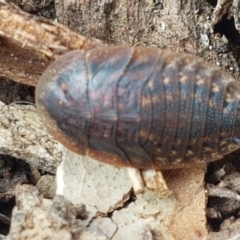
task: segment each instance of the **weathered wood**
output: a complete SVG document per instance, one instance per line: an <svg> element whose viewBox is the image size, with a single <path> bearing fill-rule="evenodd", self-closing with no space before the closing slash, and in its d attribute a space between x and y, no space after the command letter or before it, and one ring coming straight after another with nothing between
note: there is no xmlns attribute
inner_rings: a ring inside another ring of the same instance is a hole
<svg viewBox="0 0 240 240"><path fill-rule="evenodd" d="M0 76L6 77L15 81L18 81L26 84L35 86L39 77L50 61L65 52L74 49L88 49L102 44L101 41L92 38L90 40L71 31L67 28L55 22L42 18L31 15L22 11L18 8L16 6L7 4L4 0L0 0L0 5Z"/></svg>

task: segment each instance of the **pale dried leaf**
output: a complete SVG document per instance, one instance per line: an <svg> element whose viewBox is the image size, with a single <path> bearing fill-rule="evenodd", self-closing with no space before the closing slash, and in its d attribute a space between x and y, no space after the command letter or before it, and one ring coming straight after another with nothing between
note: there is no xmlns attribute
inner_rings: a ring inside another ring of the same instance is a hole
<svg viewBox="0 0 240 240"><path fill-rule="evenodd" d="M166 171L165 174L169 188L173 191L173 195L161 199L158 192L147 190L135 200L131 200L126 206L124 204L130 195L131 187L131 183L126 170L113 167L93 160L88 158L79 156L64 149L64 160L61 165L61 170L57 175L58 191L62 193L65 197L75 203L84 203L89 208L90 216L86 224L97 226L108 236L115 240L126 239L124 240L141 239L150 231L164 239L173 239L177 240L186 239L203 239L207 236L205 212L205 194L203 186L203 181L205 168L179 169L172 172ZM102 228L106 220L101 221L100 212L104 218L109 218L109 228ZM111 211L112 217L107 214ZM172 174L167 178L169 173Z"/></svg>
<svg viewBox="0 0 240 240"><path fill-rule="evenodd" d="M65 149L63 152L64 156L63 165L63 172L64 185L61 191L65 197L74 203L81 203L92 206L96 206L98 211L105 213L111 211L116 208L122 206L129 197L132 185L128 177L128 174L126 170L122 168L116 168L106 164L101 163L87 157L82 157L75 154ZM59 183L59 175L57 175L57 183ZM58 184L58 188L63 186ZM60 192L59 188L57 191Z"/></svg>

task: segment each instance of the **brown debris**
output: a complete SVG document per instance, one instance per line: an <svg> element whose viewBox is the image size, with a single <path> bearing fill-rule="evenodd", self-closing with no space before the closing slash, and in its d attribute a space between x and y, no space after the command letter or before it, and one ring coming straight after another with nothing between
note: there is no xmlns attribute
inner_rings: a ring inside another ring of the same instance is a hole
<svg viewBox="0 0 240 240"><path fill-rule="evenodd" d="M39 180L36 185L36 186L38 190L44 198L46 198L53 199L56 193L56 188L55 177L50 175L43 175Z"/></svg>
<svg viewBox="0 0 240 240"><path fill-rule="evenodd" d="M240 9L240 5L239 0L218 0L215 8L212 15L212 26L216 25L219 21L220 22L224 15L227 14L227 18L229 19L232 17L234 18L235 26L235 27L239 32L240 30L240 17L239 13Z"/></svg>
<svg viewBox="0 0 240 240"><path fill-rule="evenodd" d="M240 201L240 196L236 193L226 188L222 187L215 186L213 185L207 184L206 187L207 192L208 196L226 198L235 199Z"/></svg>
<svg viewBox="0 0 240 240"><path fill-rule="evenodd" d="M31 189L25 188L19 193L21 196L20 204L13 209L12 222L10 232L7 239L12 240L17 239L21 240L30 239L63 239L67 240L88 239L108 239L100 231L96 233L96 232L86 229L82 223L83 220L87 217L87 213L84 207L79 205L77 206L72 204L62 196L56 196L53 201L45 199L32 194ZM88 236L85 238L82 236Z"/></svg>
<svg viewBox="0 0 240 240"><path fill-rule="evenodd" d="M36 107L29 105L17 105L19 104L6 105L0 102L0 154L7 154L14 157L23 159L32 165L40 169L45 170L49 172L54 173L57 167L61 160L61 153L59 149L60 144L55 141L46 131L43 127L36 112Z"/></svg>
<svg viewBox="0 0 240 240"><path fill-rule="evenodd" d="M0 155L0 202L7 202L12 199L15 195L15 189L17 185L25 183L29 183L31 181L28 179L28 175L30 175L29 166L27 163L21 160L18 160L12 157L9 157L5 155Z"/></svg>
<svg viewBox="0 0 240 240"><path fill-rule="evenodd" d="M238 219L228 227L218 232L211 232L208 237L207 240L218 240L235 239L240 239L240 230L239 232L240 226L240 219Z"/></svg>
<svg viewBox="0 0 240 240"><path fill-rule="evenodd" d="M34 12L38 11L47 6L52 2L54 1L52 0L42 0L38 1L30 0L20 0L22 1L18 1L18 3L22 10L26 12Z"/></svg>

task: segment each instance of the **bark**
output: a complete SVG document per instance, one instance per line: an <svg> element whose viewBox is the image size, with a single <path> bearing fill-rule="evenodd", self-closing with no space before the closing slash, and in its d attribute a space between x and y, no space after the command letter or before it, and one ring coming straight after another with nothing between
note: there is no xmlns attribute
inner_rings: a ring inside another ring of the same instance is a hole
<svg viewBox="0 0 240 240"><path fill-rule="evenodd" d="M88 40L85 36L80 36L55 22L50 21L46 19L36 17L23 12L18 8L12 5L8 5L4 0L0 0L0 5L0 76L6 77L15 81L34 86L37 84L37 80L49 63L52 60L61 54L72 49L76 49L81 48L86 49L91 48L97 45L101 45L100 41L94 39Z"/></svg>

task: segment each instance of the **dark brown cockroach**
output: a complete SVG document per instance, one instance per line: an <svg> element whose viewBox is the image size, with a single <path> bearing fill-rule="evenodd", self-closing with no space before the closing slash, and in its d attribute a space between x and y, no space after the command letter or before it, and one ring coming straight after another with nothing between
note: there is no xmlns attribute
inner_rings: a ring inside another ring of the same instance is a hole
<svg viewBox="0 0 240 240"><path fill-rule="evenodd" d="M217 67L197 57L182 53L176 53L165 50L151 48L107 47L85 51L81 50L75 50L64 55L50 65L40 79L36 91L36 101L38 112L49 132L60 142L71 150L81 155L86 155L103 162L118 166L124 166L145 169L155 168L160 169L187 167L220 159L224 156L240 148L240 87L231 76L223 72Z"/></svg>

